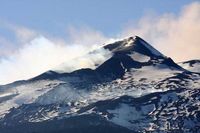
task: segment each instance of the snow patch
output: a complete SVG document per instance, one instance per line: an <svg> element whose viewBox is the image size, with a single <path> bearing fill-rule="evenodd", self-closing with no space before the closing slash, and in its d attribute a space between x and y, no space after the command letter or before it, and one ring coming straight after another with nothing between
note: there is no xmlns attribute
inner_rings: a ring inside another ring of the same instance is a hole
<svg viewBox="0 0 200 133"><path fill-rule="evenodd" d="M187 70L191 71L192 72L196 72L200 73L200 63L196 63L191 66L189 63L179 63L180 66Z"/></svg>
<svg viewBox="0 0 200 133"><path fill-rule="evenodd" d="M138 121L145 118L145 115L149 114L150 112L154 110L154 108L155 108L153 104L148 105L144 106L142 106L140 110L136 109L136 108L126 104L124 104L123 103L119 105L119 107L113 110L108 110L109 113L115 115L109 120L112 122L118 125L129 128L130 129L136 129L138 128L136 124L135 126L136 121Z"/></svg>
<svg viewBox="0 0 200 133"><path fill-rule="evenodd" d="M39 81L23 85L18 86L11 88L11 91L15 90L17 94L16 96L2 103L0 103L0 117L2 117L7 113L10 111L8 110L14 107L18 107L23 104L27 104L32 103L41 95L42 95L48 91L52 89L60 83L60 81L54 80L56 81L42 80L40 81ZM8 91L7 96L9 93ZM3 95L5 96L4 93Z"/></svg>
<svg viewBox="0 0 200 133"><path fill-rule="evenodd" d="M137 52L133 52L129 55L133 60L143 63L144 62L148 62L150 59L150 57L139 53Z"/></svg>

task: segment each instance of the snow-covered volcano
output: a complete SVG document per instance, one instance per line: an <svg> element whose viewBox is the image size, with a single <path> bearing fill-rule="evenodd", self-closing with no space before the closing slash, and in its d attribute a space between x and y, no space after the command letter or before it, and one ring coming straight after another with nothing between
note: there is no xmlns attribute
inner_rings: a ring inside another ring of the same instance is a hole
<svg viewBox="0 0 200 133"><path fill-rule="evenodd" d="M60 73L53 71L49 71L26 81L19 81L6 85L0 87L0 113L1 117L0 124L0 131L7 133L17 132L22 133L36 132L40 133L45 132L68 132L72 133L91 132L127 133L138 132L198 132L200 120L200 103L198 95L200 91L200 74L191 72L176 64L172 59L165 56L141 38L137 36L132 37L110 44L104 45L103 48L112 52L112 57L107 60L103 63L98 65L95 69L86 68L74 71L70 73Z"/></svg>

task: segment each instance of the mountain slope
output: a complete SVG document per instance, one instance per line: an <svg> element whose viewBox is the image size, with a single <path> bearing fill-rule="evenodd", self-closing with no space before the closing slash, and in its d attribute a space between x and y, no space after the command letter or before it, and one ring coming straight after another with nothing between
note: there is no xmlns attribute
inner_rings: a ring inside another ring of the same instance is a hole
<svg viewBox="0 0 200 133"><path fill-rule="evenodd" d="M152 131L157 132L161 131L176 132L194 132L199 130L199 118L200 104L198 95L200 90L200 74L191 72L186 70L177 64L170 58L166 57L138 36L102 46L106 49L112 52L113 56L100 65L95 69L82 69L69 73L58 73L54 71L49 71L31 79L26 81L22 81L4 86L0 86L0 116L1 114L0 127L1 131L7 133L14 131L21 133L34 132L65 132L116 132L145 132Z"/></svg>
<svg viewBox="0 0 200 133"><path fill-rule="evenodd" d="M179 63L178 64L187 70L194 72L200 73L200 60L189 60L191 61L187 61Z"/></svg>

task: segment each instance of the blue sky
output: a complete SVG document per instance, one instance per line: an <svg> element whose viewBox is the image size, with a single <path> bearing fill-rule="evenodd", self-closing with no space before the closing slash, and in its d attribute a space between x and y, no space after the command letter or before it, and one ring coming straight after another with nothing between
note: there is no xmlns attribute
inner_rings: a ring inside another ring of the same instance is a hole
<svg viewBox="0 0 200 133"><path fill-rule="evenodd" d="M151 0L88 0L14 0L0 0L0 20L7 21L15 24L50 33L50 34L60 36L66 36L65 30L67 26L77 26L75 27L84 26L89 26L93 28L102 32L107 35L111 35L115 34L120 31L122 27L131 22L133 23L139 19L146 14L158 14L158 15L169 12L177 14L180 10L182 6L192 2L192 0L179 0L175 1ZM4 33L0 34L9 35L5 30Z"/></svg>

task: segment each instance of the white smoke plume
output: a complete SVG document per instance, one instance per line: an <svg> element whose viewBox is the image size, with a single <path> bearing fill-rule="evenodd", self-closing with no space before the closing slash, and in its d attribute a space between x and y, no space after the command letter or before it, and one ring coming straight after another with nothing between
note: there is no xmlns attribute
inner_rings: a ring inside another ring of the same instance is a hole
<svg viewBox="0 0 200 133"><path fill-rule="evenodd" d="M22 80L31 78L44 72L50 70L56 70L60 72L70 72L82 68L95 68L97 64L101 64L106 60L111 57L111 52L101 48L97 44L102 44L108 40L96 31L94 33L91 29L90 32L87 28L87 34L93 39L91 43L88 38L84 40L86 34L83 34L83 31L80 32L76 31L76 35L80 38L74 38L70 39L70 43L65 41L61 39L49 39L43 36L36 36L33 40L26 44L22 45L22 47L16 51L5 58L0 58L0 84L4 84L12 82L18 80ZM95 52L94 52L89 55L86 54L97 47L99 49ZM78 44L79 39L83 39L82 42L84 45ZM25 39L28 37L26 35ZM93 43L96 42L96 44ZM93 37L94 34L94 39Z"/></svg>

